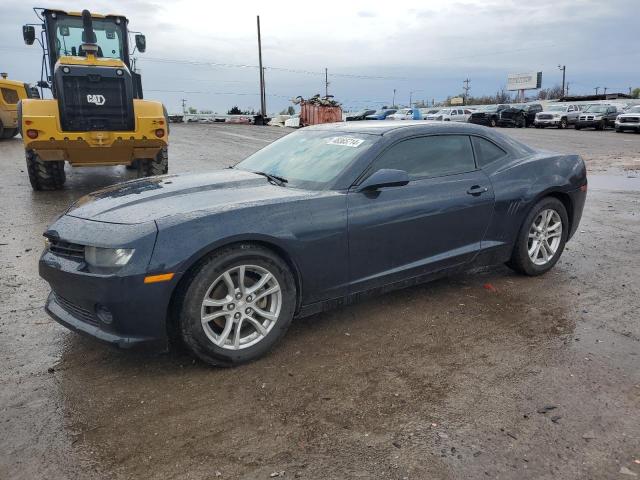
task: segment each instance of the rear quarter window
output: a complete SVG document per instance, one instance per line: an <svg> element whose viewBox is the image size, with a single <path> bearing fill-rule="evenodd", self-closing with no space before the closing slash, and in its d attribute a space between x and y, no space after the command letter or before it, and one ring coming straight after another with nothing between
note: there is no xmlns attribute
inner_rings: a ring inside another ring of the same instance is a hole
<svg viewBox="0 0 640 480"><path fill-rule="evenodd" d="M497 160L506 156L508 154L504 150L492 142L480 137L472 137L472 140L476 157L477 166L481 168Z"/></svg>

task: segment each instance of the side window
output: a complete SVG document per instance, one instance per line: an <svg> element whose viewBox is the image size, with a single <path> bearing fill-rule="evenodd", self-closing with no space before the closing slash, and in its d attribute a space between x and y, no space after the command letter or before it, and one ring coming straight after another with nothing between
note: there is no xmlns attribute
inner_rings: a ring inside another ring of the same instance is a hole
<svg viewBox="0 0 640 480"><path fill-rule="evenodd" d="M2 88L1 91L4 102L8 104L17 104L19 100L18 94L15 90L7 88Z"/></svg>
<svg viewBox="0 0 640 480"><path fill-rule="evenodd" d="M388 149L374 162L372 172L382 168L405 170L411 179L441 176L471 171L475 169L473 154L469 137L465 135L444 135L438 136L417 137L399 142Z"/></svg>
<svg viewBox="0 0 640 480"><path fill-rule="evenodd" d="M472 137L478 165L478 167L482 167L496 160L505 156L506 152L493 143L483 138L477 137Z"/></svg>

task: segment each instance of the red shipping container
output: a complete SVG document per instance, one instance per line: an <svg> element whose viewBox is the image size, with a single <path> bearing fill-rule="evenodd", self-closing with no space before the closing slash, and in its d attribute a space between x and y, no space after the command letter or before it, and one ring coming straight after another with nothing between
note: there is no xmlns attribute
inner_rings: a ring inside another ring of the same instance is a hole
<svg viewBox="0 0 640 480"><path fill-rule="evenodd" d="M300 104L301 109L300 116L300 122L301 126L305 126L319 124L338 122L342 122L342 109L338 106L326 106L314 104L302 101Z"/></svg>

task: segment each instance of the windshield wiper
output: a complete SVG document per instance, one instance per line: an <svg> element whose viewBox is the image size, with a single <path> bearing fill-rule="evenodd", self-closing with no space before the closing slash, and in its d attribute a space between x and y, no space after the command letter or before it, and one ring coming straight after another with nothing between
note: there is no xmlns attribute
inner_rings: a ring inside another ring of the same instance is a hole
<svg viewBox="0 0 640 480"><path fill-rule="evenodd" d="M273 183L277 184L279 186L285 186L283 185L289 181L286 178L271 174L265 172L255 171L251 173L253 173L264 176L265 177Z"/></svg>

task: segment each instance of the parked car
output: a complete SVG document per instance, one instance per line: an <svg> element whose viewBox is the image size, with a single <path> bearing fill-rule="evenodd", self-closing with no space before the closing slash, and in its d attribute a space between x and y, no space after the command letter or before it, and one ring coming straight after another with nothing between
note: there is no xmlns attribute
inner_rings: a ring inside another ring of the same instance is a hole
<svg viewBox="0 0 640 480"><path fill-rule="evenodd" d="M618 115L615 121L615 128L616 132L622 132L626 130L633 130L638 133L640 130L640 105L636 105L631 107L624 111L624 113Z"/></svg>
<svg viewBox="0 0 640 480"><path fill-rule="evenodd" d="M368 115L364 118L367 120L382 120L386 119L389 115L396 113L397 109L381 109L370 115Z"/></svg>
<svg viewBox="0 0 640 480"><path fill-rule="evenodd" d="M534 123L536 128L544 128L549 126L553 126L562 129L567 128L568 125L576 124L576 123L581 111L579 105L569 104L553 104L548 106L542 111L536 114Z"/></svg>
<svg viewBox="0 0 640 480"><path fill-rule="evenodd" d="M197 174L172 175L145 178L101 189L78 200L44 232L47 242L39 262L39 272L52 288L45 309L55 320L71 329L121 347L145 344L167 349L171 334L182 340L198 358L212 365L233 365L249 361L266 353L285 333L295 315L300 317L352 302L366 295L427 281L462 269L503 262L525 275L542 275L554 266L579 224L586 196L587 176L581 156L538 151L497 132L466 123L410 121L372 124L368 122L315 125L286 135L229 169Z"/></svg>
<svg viewBox="0 0 640 480"><path fill-rule="evenodd" d="M366 109L368 110L364 110L357 112L348 114L346 117L346 121L358 121L365 120L367 116L372 115L376 113L376 110L370 109Z"/></svg>
<svg viewBox="0 0 640 480"><path fill-rule="evenodd" d="M615 127L615 121L618 115L622 113L622 109L618 106L602 104L590 104L580 114L575 125L576 131L585 128L593 128L599 130L604 130L608 126Z"/></svg>
<svg viewBox="0 0 640 480"><path fill-rule="evenodd" d="M420 108L420 111L422 115L423 120L426 120L428 115L431 115L438 112L441 109L439 108Z"/></svg>
<svg viewBox="0 0 640 480"><path fill-rule="evenodd" d="M427 116L426 120L447 121L467 122L472 113L471 110L464 108L444 108L433 114Z"/></svg>
<svg viewBox="0 0 640 480"><path fill-rule="evenodd" d="M509 108L509 104L500 104L496 105L488 105L472 113L469 118L468 122L493 127L497 126L499 118L499 114L503 109Z"/></svg>
<svg viewBox="0 0 640 480"><path fill-rule="evenodd" d="M413 119L414 111L412 108L403 108L398 110L394 113L388 116L387 118L391 120L408 120Z"/></svg>
<svg viewBox="0 0 640 480"><path fill-rule="evenodd" d="M500 111L498 122L498 126L506 126L526 128L534 123L536 113L541 112L542 110L542 105L538 104L514 104Z"/></svg>

